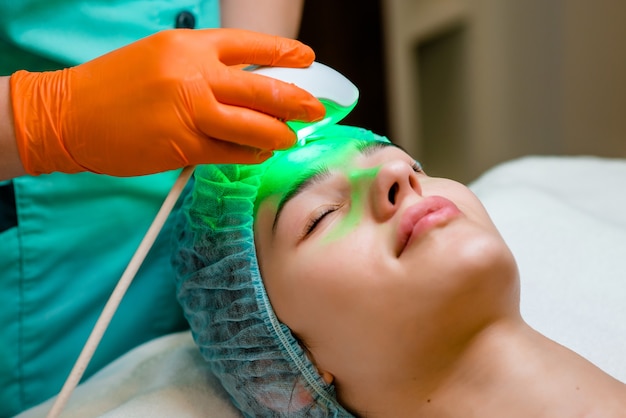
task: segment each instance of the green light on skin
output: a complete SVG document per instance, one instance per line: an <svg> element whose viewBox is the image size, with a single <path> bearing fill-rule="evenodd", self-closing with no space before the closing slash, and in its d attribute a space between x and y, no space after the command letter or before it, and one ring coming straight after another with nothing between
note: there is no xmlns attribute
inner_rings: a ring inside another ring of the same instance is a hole
<svg viewBox="0 0 626 418"><path fill-rule="evenodd" d="M345 236L349 233L360 223L363 218L365 205L365 200L367 197L367 192L375 179L380 169L380 166L364 169L355 169L348 173L347 177L350 184L350 207L348 213L330 233L325 237L324 242L327 243L337 240Z"/></svg>
<svg viewBox="0 0 626 418"><path fill-rule="evenodd" d="M355 143L344 138L330 138L309 143L305 146L297 146L284 151L277 151L270 159L263 163L266 167L266 171L262 177L255 204L255 212L259 205L269 199L278 202L299 183L311 177L322 164L331 169L351 160L357 153Z"/></svg>
<svg viewBox="0 0 626 418"><path fill-rule="evenodd" d="M330 170L338 169L345 173L350 185L349 210L347 214L329 234L326 238L327 242L343 237L357 226L363 217L366 193L381 167L362 169L345 165L359 155L358 146L361 141L355 141L341 137L332 137L307 143L305 146L298 146L285 151L278 152L269 160L264 163L266 170L262 177L255 204L255 215L260 204L267 201L276 208L281 200L298 184L309 178L318 170L322 163Z"/></svg>

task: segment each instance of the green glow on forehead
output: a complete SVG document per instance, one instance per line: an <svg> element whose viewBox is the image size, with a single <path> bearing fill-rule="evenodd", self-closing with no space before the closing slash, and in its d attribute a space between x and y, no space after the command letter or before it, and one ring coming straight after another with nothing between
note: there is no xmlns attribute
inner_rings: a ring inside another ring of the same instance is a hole
<svg viewBox="0 0 626 418"><path fill-rule="evenodd" d="M347 138L330 138L311 142L303 146L295 147L285 151L278 152L269 160L262 164L267 165L267 169L262 178L255 205L255 209L261 203L272 196L282 196L286 193L297 183L311 176L311 173L322 165L326 166L330 169L340 166L352 160L358 153L358 145L360 141Z"/></svg>

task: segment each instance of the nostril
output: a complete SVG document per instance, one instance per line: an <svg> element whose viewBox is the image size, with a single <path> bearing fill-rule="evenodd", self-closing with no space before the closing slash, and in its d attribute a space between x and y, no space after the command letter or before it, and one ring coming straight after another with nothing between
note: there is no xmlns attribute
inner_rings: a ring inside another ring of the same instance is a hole
<svg viewBox="0 0 626 418"><path fill-rule="evenodd" d="M399 185L396 181L391 187L388 193L388 199L391 204L395 204L396 202L396 197L399 189Z"/></svg>

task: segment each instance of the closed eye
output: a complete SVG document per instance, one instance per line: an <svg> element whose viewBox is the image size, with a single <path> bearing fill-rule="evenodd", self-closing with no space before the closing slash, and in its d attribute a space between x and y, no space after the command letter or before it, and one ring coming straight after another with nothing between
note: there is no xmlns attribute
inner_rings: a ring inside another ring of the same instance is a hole
<svg viewBox="0 0 626 418"><path fill-rule="evenodd" d="M423 169L421 165L418 161L414 160L411 163L411 168L417 173L422 173L423 171Z"/></svg>
<svg viewBox="0 0 626 418"><path fill-rule="evenodd" d="M327 206L321 208L309 219L305 226L301 235L300 240L304 240L305 239L314 232L318 225L322 222L325 217L333 212L339 208L339 206Z"/></svg>

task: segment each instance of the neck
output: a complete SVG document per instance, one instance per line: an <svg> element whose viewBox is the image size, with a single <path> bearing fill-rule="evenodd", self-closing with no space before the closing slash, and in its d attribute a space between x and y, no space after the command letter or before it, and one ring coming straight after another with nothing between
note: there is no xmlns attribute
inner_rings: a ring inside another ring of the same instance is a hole
<svg viewBox="0 0 626 418"><path fill-rule="evenodd" d="M414 369L406 368L406 372L384 381L395 383L364 393L361 405L367 405L367 416L461 417L552 417L556 416L579 417L626 417L626 386L575 353L537 333L521 320L508 318L492 324L477 334L438 371L418 381L412 376L419 376Z"/></svg>

